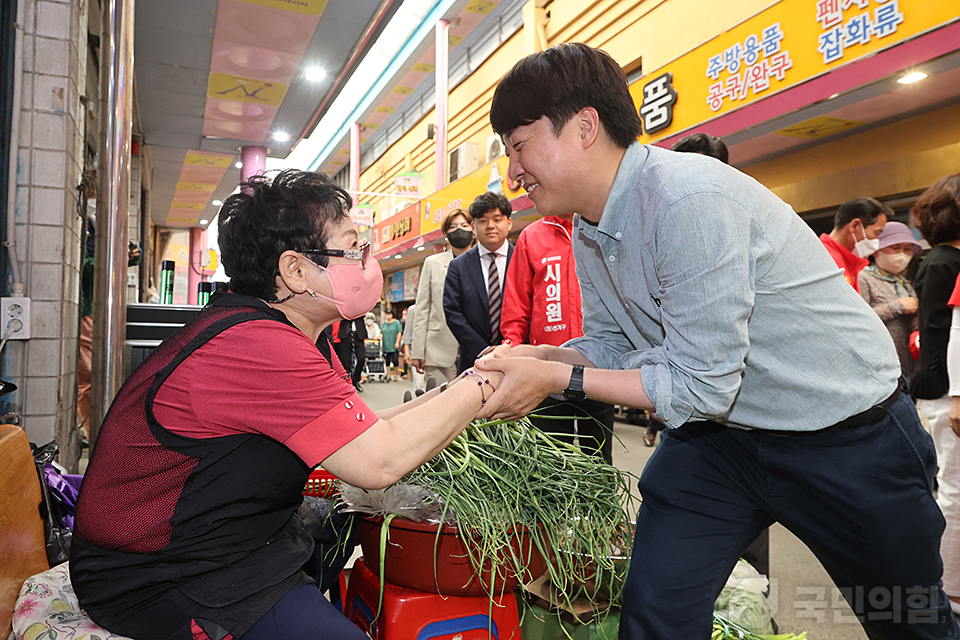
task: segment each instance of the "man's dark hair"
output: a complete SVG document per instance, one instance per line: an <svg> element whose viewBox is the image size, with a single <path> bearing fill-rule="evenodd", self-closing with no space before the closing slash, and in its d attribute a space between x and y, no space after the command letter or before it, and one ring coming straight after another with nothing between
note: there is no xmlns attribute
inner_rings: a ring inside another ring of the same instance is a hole
<svg viewBox="0 0 960 640"><path fill-rule="evenodd" d="M349 194L330 180L325 174L290 169L279 172L272 180L263 175L256 175L241 184L241 191L227 198L219 212L218 241L225 272L231 278L230 287L232 291L265 299L275 298L277 291L278 260L285 250L325 249L330 227L347 217L352 200ZM327 266L328 258L316 256L310 258L322 266Z"/></svg>
<svg viewBox="0 0 960 640"><path fill-rule="evenodd" d="M915 218L915 222L923 237L932 245L936 245L960 239L960 174L955 174L940 179L925 191L921 195L911 211Z"/></svg>
<svg viewBox="0 0 960 640"><path fill-rule="evenodd" d="M469 216L474 220L483 217L486 213L492 209L498 209L503 216L510 217L512 214L512 208L510 202L502 193L491 192L487 192L478 196L469 207Z"/></svg>
<svg viewBox="0 0 960 640"><path fill-rule="evenodd" d="M580 43L566 43L528 56L519 61L500 81L494 93L490 118L493 129L499 136L507 135L518 127L529 124L545 116L550 120L554 134L558 136L569 119L586 106L595 108L606 133L617 146L624 149L634 142L642 132L642 122L628 90L627 78L620 66L605 52Z"/></svg>
<svg viewBox="0 0 960 640"><path fill-rule="evenodd" d="M834 229L841 229L856 219L860 219L865 227L874 224L882 213L891 218L894 214L893 210L889 207L872 198L861 197L850 200L842 204L835 216Z"/></svg>
<svg viewBox="0 0 960 640"><path fill-rule="evenodd" d="M715 158L726 164L729 164L729 155L727 147L720 138L704 133L694 133L683 138L676 142L670 149L679 152L690 152L708 156Z"/></svg>

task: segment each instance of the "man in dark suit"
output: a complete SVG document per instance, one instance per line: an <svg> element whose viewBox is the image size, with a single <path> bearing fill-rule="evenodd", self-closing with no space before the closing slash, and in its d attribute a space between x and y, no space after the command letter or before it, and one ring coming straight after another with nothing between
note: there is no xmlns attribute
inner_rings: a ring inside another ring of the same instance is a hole
<svg viewBox="0 0 960 640"><path fill-rule="evenodd" d="M481 352L487 347L501 343L499 324L505 273L513 252L513 247L506 239L512 227L512 207L502 193L487 192L477 197L469 208L478 245L451 261L448 270L444 286L443 305L447 325L459 343L458 373L470 367Z"/></svg>

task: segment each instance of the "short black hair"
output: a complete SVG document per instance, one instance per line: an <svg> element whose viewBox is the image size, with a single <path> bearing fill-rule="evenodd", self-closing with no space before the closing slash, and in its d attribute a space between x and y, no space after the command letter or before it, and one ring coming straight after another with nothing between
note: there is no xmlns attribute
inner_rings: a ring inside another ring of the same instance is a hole
<svg viewBox="0 0 960 640"><path fill-rule="evenodd" d="M875 223L882 213L889 218L895 214L890 207L872 198L862 197L849 200L841 205L835 216L834 229L841 229L856 219L860 219L865 227Z"/></svg>
<svg viewBox="0 0 960 640"><path fill-rule="evenodd" d="M955 174L940 179L929 188L921 194L917 202L911 210L915 218L915 222L923 237L932 245L936 245L960 239L960 174Z"/></svg>
<svg viewBox="0 0 960 640"><path fill-rule="evenodd" d="M512 214L512 207L508 199L502 193L492 192L487 192L478 196L469 207L469 215L472 220L484 217L482 216L492 209L498 209L503 216L510 217Z"/></svg>
<svg viewBox="0 0 960 640"><path fill-rule="evenodd" d="M264 175L255 175L240 185L240 191L226 199L219 213L218 242L225 271L230 278L230 289L234 292L266 299L276 298L279 256L286 250L322 249L326 247L330 227L348 217L352 199L346 191L332 182L326 174L289 169L278 172L272 180ZM310 259L326 267L327 258L318 257Z"/></svg>
<svg viewBox="0 0 960 640"><path fill-rule="evenodd" d="M679 152L690 152L708 156L715 158L726 164L729 164L729 155L727 147L720 138L704 133L695 133L682 138L671 147L671 150Z"/></svg>
<svg viewBox="0 0 960 640"><path fill-rule="evenodd" d="M494 131L501 136L507 135L515 129L533 122L545 116L550 120L554 134L558 135L569 119L586 106L595 108L606 133L617 146L626 149L642 134L642 122L629 92L627 78L620 66L605 52L580 43L566 43L529 55L518 62L500 81L495 91L491 108L490 119Z"/></svg>

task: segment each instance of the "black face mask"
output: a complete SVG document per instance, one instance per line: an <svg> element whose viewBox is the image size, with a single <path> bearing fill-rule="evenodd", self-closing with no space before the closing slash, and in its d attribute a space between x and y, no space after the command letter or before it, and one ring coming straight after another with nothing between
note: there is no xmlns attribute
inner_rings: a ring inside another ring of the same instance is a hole
<svg viewBox="0 0 960 640"><path fill-rule="evenodd" d="M460 228L457 228L450 231L446 234L447 239L452 247L459 249L468 248L474 240L474 234L472 231Z"/></svg>

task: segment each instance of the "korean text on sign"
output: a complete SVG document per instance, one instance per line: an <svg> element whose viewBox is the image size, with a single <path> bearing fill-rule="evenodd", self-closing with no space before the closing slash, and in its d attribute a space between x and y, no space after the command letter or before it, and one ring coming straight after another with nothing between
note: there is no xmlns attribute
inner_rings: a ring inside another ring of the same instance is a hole
<svg viewBox="0 0 960 640"><path fill-rule="evenodd" d="M746 100L750 91L757 95L771 88L771 80L784 81L786 72L794 65L788 50L782 48L784 33L778 21L762 30L760 35L750 34L741 42L735 43L722 52L710 57L707 64L706 76L717 81L709 86L707 100L709 108L715 112L722 108L725 100L734 101ZM720 78L723 73L728 74L726 78Z"/></svg>
<svg viewBox="0 0 960 640"><path fill-rule="evenodd" d="M561 266L558 262L554 264L548 264L544 280L547 284L545 289L546 295L546 322L550 323L562 321L563 316L562 310L561 289L560 281L561 277Z"/></svg>
<svg viewBox="0 0 960 640"><path fill-rule="evenodd" d="M904 21L904 15L899 6L899 0L874 0L874 6L871 12L871 0L818 0L816 4L816 20L820 23L823 33L819 36L817 51L823 55L824 65L844 58L846 49L858 45L868 45L873 38L880 39L895 33ZM861 11L845 21L844 11L855 5Z"/></svg>

